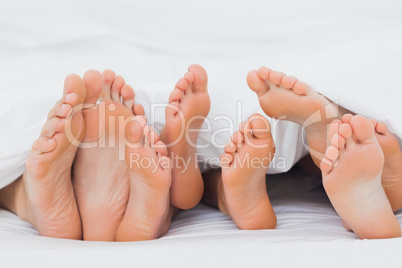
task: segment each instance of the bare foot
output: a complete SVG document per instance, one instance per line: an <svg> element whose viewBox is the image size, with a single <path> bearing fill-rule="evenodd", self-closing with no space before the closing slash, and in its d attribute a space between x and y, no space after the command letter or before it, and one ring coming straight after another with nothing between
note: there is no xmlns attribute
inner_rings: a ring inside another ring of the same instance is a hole
<svg viewBox="0 0 402 268"><path fill-rule="evenodd" d="M272 229L276 227L276 217L268 196L266 189L266 173L275 153L275 145L270 130L270 124L264 117L258 114L254 114L249 118L247 122L241 124L240 131L233 134L230 141L225 148L225 153L221 156L222 176L222 183L218 200L220 210L224 213L231 217L236 224L241 229Z"/></svg>
<svg viewBox="0 0 402 268"><path fill-rule="evenodd" d="M30 154L26 162L26 169L22 177L11 185L15 194L15 200L4 207L14 212L22 219L30 222L38 231L40 235L59 238L82 239L81 222L71 180L71 168L79 143L82 139L85 128L84 120L81 111L82 104L86 94L84 83L78 75L68 75L65 80L63 97L49 113L48 120L42 129L40 136L34 143Z"/></svg>
<svg viewBox="0 0 402 268"><path fill-rule="evenodd" d="M274 71L262 66L258 71L250 71L247 77L247 81L249 86L258 96L261 107L266 114L272 118L283 120L287 120L298 124L305 129L307 139L310 153L316 165L319 166L327 145L327 126L335 119L339 119L347 111L331 102L323 96L314 91L310 86L294 77L285 75L284 73Z"/></svg>
<svg viewBox="0 0 402 268"><path fill-rule="evenodd" d="M377 122L375 119L370 119L375 129L375 135L384 153L385 161L381 178L383 187L392 207L393 211L399 210L402 206L402 152L399 146L397 138L390 132L385 124L381 122ZM341 119L345 122L349 123L353 115L347 114Z"/></svg>
<svg viewBox="0 0 402 268"><path fill-rule="evenodd" d="M210 99L207 90L207 75L204 69L198 65L192 65L188 68L188 72L177 83L169 98L169 105L166 109L166 124L161 133L161 139L168 147L169 156L173 159L173 164L171 194L171 201L174 206L181 209L189 209L198 204L201 199L203 192L203 182L196 158L196 145L199 134L197 130L201 128L205 118L208 114L210 109Z"/></svg>
<svg viewBox="0 0 402 268"><path fill-rule="evenodd" d="M85 105L93 107L83 110L86 126L86 130L82 145L77 153L73 168L73 183L82 220L84 240L107 241L115 241L118 227L123 218L129 198L130 190L128 168L124 160L125 150L125 125L134 114L143 114L143 109L141 105L134 105L134 92L130 86L126 85L124 79L110 70L104 71L103 75L97 71L92 70L83 75L88 94ZM100 103L96 103L101 95Z"/></svg>
<svg viewBox="0 0 402 268"><path fill-rule="evenodd" d="M401 237L401 231L399 223L394 215L386 195L381 184L381 174L384 163L384 156L380 146L374 134L374 128L370 121L362 116L357 115L350 118L350 123L342 122L337 120L332 123L329 130L332 145L327 148L325 156L321 163L321 168L323 175L323 181L324 187L335 209L348 226L354 231L359 238L366 239Z"/></svg>
<svg viewBox="0 0 402 268"><path fill-rule="evenodd" d="M166 146L159 138L158 134L150 127L146 125L146 119L143 117L136 117L133 121L128 124L126 130L126 136L129 143L126 148L126 160L130 175L130 197L125 215L121 223L117 232L117 241L135 241L155 239L167 232L172 216L172 211L170 208L170 188L172 179L171 170L171 163Z"/></svg>

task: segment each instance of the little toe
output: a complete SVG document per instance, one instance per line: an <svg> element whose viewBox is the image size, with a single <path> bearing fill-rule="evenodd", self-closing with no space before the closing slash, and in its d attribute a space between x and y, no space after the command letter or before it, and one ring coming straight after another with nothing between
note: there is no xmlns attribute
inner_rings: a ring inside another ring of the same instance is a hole
<svg viewBox="0 0 402 268"><path fill-rule="evenodd" d="M116 75L114 71L110 70L106 70L102 73L103 85L102 89L101 98L103 100L111 100L111 87Z"/></svg>
<svg viewBox="0 0 402 268"><path fill-rule="evenodd" d="M156 142L155 142L154 146L154 150L161 156L167 156L168 154L167 146L160 140Z"/></svg>
<svg viewBox="0 0 402 268"><path fill-rule="evenodd" d="M382 122L378 122L378 123L375 128L376 132L378 132L380 134L385 135L390 134L390 132L387 126Z"/></svg>
<svg viewBox="0 0 402 268"><path fill-rule="evenodd" d="M360 115L355 115L351 120L351 125L353 132L354 136L358 139L359 142L373 142L373 140L375 140L374 132L374 128L370 121L366 118Z"/></svg>
<svg viewBox="0 0 402 268"><path fill-rule="evenodd" d="M100 95L101 95L102 89L103 84L102 75L99 71L94 70L90 70L85 73L83 78L86 89L86 93L85 104L91 105L95 105L99 99Z"/></svg>
<svg viewBox="0 0 402 268"><path fill-rule="evenodd" d="M297 81L294 86L293 89L294 93L301 96L303 95L307 95L311 89L311 87L307 84L303 82L299 81Z"/></svg>
<svg viewBox="0 0 402 268"><path fill-rule="evenodd" d="M52 151L56 148L57 145L55 141L52 139L48 137L41 137L35 141L32 146L32 151L36 153L37 154L48 153Z"/></svg>
<svg viewBox="0 0 402 268"><path fill-rule="evenodd" d="M333 165L332 161L324 157L321 162L320 164L320 168L323 174L324 175L328 175L331 171L333 167Z"/></svg>
<svg viewBox="0 0 402 268"><path fill-rule="evenodd" d="M253 70L249 72L247 76L247 83L250 89L255 92L258 96L260 96L269 90L269 86L267 84L265 80L261 79L256 70Z"/></svg>
<svg viewBox="0 0 402 268"><path fill-rule="evenodd" d="M233 155L229 153L225 153L221 155L220 159L220 163L222 167L222 168L226 168L230 166L230 165L233 161Z"/></svg>
<svg viewBox="0 0 402 268"><path fill-rule="evenodd" d="M118 75L119 76L116 76L112 84L111 89L111 98L112 100L117 102L121 102L121 91L124 85L125 85L125 81L123 77Z"/></svg>
<svg viewBox="0 0 402 268"><path fill-rule="evenodd" d="M122 87L121 91L121 95L123 100L123 105L131 111L133 111L135 100L135 95L134 91L131 86L130 86L126 84Z"/></svg>
<svg viewBox="0 0 402 268"><path fill-rule="evenodd" d="M280 85L282 82L282 78L286 75L283 72L271 71L269 75L269 81L273 83L273 84Z"/></svg>

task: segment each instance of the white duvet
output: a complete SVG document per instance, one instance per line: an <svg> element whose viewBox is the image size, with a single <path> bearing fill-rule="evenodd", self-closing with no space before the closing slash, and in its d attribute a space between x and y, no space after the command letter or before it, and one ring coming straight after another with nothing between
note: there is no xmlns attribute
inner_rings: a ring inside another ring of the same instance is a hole
<svg viewBox="0 0 402 268"><path fill-rule="evenodd" d="M255 94L247 88L245 76L249 70L264 65L295 75L331 99L355 112L384 121L400 136L402 132L401 78L402 70L402 3L397 1L265 1L253 0L242 3L210 0L193 3L185 0L136 2L126 1L24 1L0 1L0 123L0 188L11 182L23 172L25 159L46 118L46 114L61 95L64 76L72 72L83 74L85 70L110 68L123 76L135 88L138 101L144 104L148 118L158 131L164 124L163 110L151 113L151 103L165 103L176 81L191 63L203 64L209 74L212 108L209 116L213 131L225 124L230 129L214 137L214 146L202 151L207 162L220 157L222 147L240 122L256 111L262 113ZM342 229L338 218L322 194L305 193L302 201L284 197L273 202L279 217L278 229L273 231L239 232L229 220L215 211L202 206L179 216L169 234L161 240L134 244L113 244L55 240L36 236L29 225L23 224L8 212L0 211L0 263L23 254L28 257L26 263L53 252L50 263L69 265L81 261L106 266L111 263L109 256L118 256L121 263L155 264L191 261L194 266L207 264L240 266L248 262L252 264L295 264L306 256L314 256L305 263L312 266L334 264L337 256L349 256L344 260L338 260L338 264L354 256L360 259L368 252L371 261L364 264L378 264L383 261L392 266L394 253L402 246L400 239L385 241L356 241L355 236ZM277 148L276 163L284 159L284 165L273 165L269 173L279 173L289 170L305 153L302 129L295 124L272 121ZM205 133L200 137L200 142L211 141L211 134ZM231 119L232 127L224 120L216 120L218 116ZM374 258L377 251L388 258ZM152 252L157 252L160 258L152 258ZM64 252L72 253L70 258L64 257Z"/></svg>

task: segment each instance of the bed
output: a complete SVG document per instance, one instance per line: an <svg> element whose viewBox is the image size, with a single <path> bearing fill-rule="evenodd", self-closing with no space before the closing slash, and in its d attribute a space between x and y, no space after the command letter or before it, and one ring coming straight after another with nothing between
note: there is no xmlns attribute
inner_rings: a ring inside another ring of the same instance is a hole
<svg viewBox="0 0 402 268"><path fill-rule="evenodd" d="M1 76L0 99L4 101L0 108L0 187L4 187L18 176L24 168L24 161L45 120L48 111L61 95L62 83L65 75L72 72L82 74L88 69L112 69L121 74L137 93L137 100L143 103L150 119L152 102L165 102L173 85L191 63L200 63L208 70L212 105L211 116L222 114L240 120L255 112L262 112L253 93L248 90L245 77L249 70L264 65L294 74L312 85L318 91L354 111L386 122L395 134L401 137L402 93L399 79L402 73L402 3L398 1L298 1L294 0L278 1L253 0L241 3L226 0L195 2L181 0L136 2L128 1L30 1L29 0L0 2L0 70ZM234 267L298 266L305 267L401 267L400 254L402 248L402 239L374 240L358 240L356 236L343 228L339 218L326 197L319 180L292 166L307 152L301 146L295 154L287 152L301 141L280 136L289 141L281 146L286 165L268 175L268 190L278 218L277 230L245 231L238 230L232 221L218 211L203 204L182 213L174 220L168 233L156 241L116 243L74 241L40 237L30 225L8 211L0 210L0 267L23 267L30 266L53 267L99 267L122 266L151 267L203 267L207 266ZM288 122L280 127L295 137L303 137L300 128ZM157 113L151 122L158 131L163 126L163 114ZM216 147L205 152L207 156L219 155L223 149ZM220 145L225 143L231 133L223 133L217 140ZM402 225L402 213L397 211L397 218Z"/></svg>

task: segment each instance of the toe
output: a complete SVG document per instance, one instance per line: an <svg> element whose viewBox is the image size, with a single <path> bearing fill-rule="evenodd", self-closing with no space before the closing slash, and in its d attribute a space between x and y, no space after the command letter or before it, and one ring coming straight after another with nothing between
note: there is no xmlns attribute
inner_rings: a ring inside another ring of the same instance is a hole
<svg viewBox="0 0 402 268"><path fill-rule="evenodd" d="M127 141L129 142L128 147L133 148L138 148L138 145L142 146L144 139L143 130L146 125L146 118L141 116L137 116L127 124L125 133Z"/></svg>
<svg viewBox="0 0 402 268"><path fill-rule="evenodd" d="M376 125L375 130L380 134L385 135L390 133L390 131L389 131L387 126L384 123L380 122Z"/></svg>
<svg viewBox="0 0 402 268"><path fill-rule="evenodd" d="M378 123L377 120L376 120L372 118L368 120L372 123L372 124L374 127L375 129Z"/></svg>
<svg viewBox="0 0 402 268"><path fill-rule="evenodd" d="M125 82L124 78L120 76L116 76L112 84L111 89L111 98L112 100L117 102L121 102L121 92L122 88L125 84Z"/></svg>
<svg viewBox="0 0 402 268"><path fill-rule="evenodd" d="M103 81L102 79L102 75L99 71L93 70L89 70L84 74L84 78L83 78L85 86L87 91L85 101L86 104L90 104L95 105L98 100L101 94L102 90Z"/></svg>
<svg viewBox="0 0 402 268"><path fill-rule="evenodd" d="M283 87L287 88L288 89L292 89L295 85L298 80L296 77L292 76L284 76L282 79L282 83Z"/></svg>
<svg viewBox="0 0 402 268"><path fill-rule="evenodd" d="M166 118L170 118L175 116L179 114L180 109L179 108L179 102L173 102L171 103L170 103L166 106L165 113ZM183 118L184 120L184 115Z"/></svg>
<svg viewBox="0 0 402 268"><path fill-rule="evenodd" d="M265 81L266 80L261 79L258 74L257 71L253 70L249 72L247 76L247 83L250 89L255 92L258 96L260 96L270 89L269 88L269 87Z"/></svg>
<svg viewBox="0 0 402 268"><path fill-rule="evenodd" d="M339 149L344 148L346 143L345 139L341 136L340 137L339 133L335 133L332 138L331 140L331 144L337 148Z"/></svg>
<svg viewBox="0 0 402 268"><path fill-rule="evenodd" d="M345 123L350 124L351 122L351 118L352 120L353 116L352 114L346 114L342 116L342 122Z"/></svg>
<svg viewBox="0 0 402 268"><path fill-rule="evenodd" d="M338 148L332 145L328 147L325 154L326 157L333 162L338 159L339 155L339 151Z"/></svg>
<svg viewBox="0 0 402 268"><path fill-rule="evenodd" d="M311 89L311 87L307 84L303 82L299 81L297 81L294 86L293 89L294 93L298 95L307 95L308 93Z"/></svg>
<svg viewBox="0 0 402 268"><path fill-rule="evenodd" d="M231 141L236 145L241 144L243 142L244 138L243 134L239 131L236 131L231 137Z"/></svg>
<svg viewBox="0 0 402 268"><path fill-rule="evenodd" d="M135 104L133 108L134 115L146 116L145 115L145 111L142 105L140 104Z"/></svg>
<svg viewBox="0 0 402 268"><path fill-rule="evenodd" d="M161 156L167 156L168 154L167 146L161 141L160 140L158 141L154 144L154 150Z"/></svg>
<svg viewBox="0 0 402 268"><path fill-rule="evenodd" d="M320 168L323 174L324 175L328 175L331 171L333 167L333 165L332 161L324 157L321 162L320 164Z"/></svg>
<svg viewBox="0 0 402 268"><path fill-rule="evenodd" d="M372 143L375 139L374 132L374 128L370 121L366 118L360 115L355 115L351 120L351 124L350 124L352 128L354 136L356 137L358 141L363 143L368 142Z"/></svg>
<svg viewBox="0 0 402 268"><path fill-rule="evenodd" d="M103 100L111 100L111 86L114 80L116 75L114 71L110 70L105 70L102 74L103 84L101 98Z"/></svg>
<svg viewBox="0 0 402 268"><path fill-rule="evenodd" d="M47 153L53 151L56 147L56 143L53 139L46 137L40 137L40 138L36 140L33 144L32 149L33 152L37 154Z"/></svg>
<svg viewBox="0 0 402 268"><path fill-rule="evenodd" d="M53 108L48 114L48 116L47 120L49 120L55 117L65 118L71 110L73 105L69 105L71 104L64 103L64 96L63 99L56 103L56 104ZM72 93L75 98L78 102L78 98L76 94ZM71 94L67 95L68 96Z"/></svg>
<svg viewBox="0 0 402 268"><path fill-rule="evenodd" d="M233 155L229 153L225 153L221 155L220 160L220 161L222 168L226 168L229 167L233 160Z"/></svg>
<svg viewBox="0 0 402 268"><path fill-rule="evenodd" d="M131 111L133 111L135 100L135 95L134 91L131 86L130 86L126 84L122 87L121 92L121 94L123 101L124 106L128 108Z"/></svg>
<svg viewBox="0 0 402 268"><path fill-rule="evenodd" d="M188 88L189 84L185 78L182 78L176 83L175 88L176 88L182 91L184 91ZM190 79L191 79L189 76L188 80L191 81ZM190 72L191 76L194 76L191 74Z"/></svg>
<svg viewBox="0 0 402 268"><path fill-rule="evenodd" d="M84 101L86 97L86 88L84 83L80 76L79 76L75 74L70 74L65 78L64 85L64 91L63 95L65 96L74 93L77 95L78 99L77 103L82 104Z"/></svg>
<svg viewBox="0 0 402 268"><path fill-rule="evenodd" d="M257 72L258 76L263 80L265 80L265 81L269 79L269 74L270 76L271 69L270 69L266 67L260 67Z"/></svg>
<svg viewBox="0 0 402 268"><path fill-rule="evenodd" d="M231 141L227 143L224 148L225 153L233 154L237 149L237 145L232 141Z"/></svg>
<svg viewBox="0 0 402 268"><path fill-rule="evenodd" d="M171 93L169 97L169 103L176 102L180 100L183 94L183 91L178 88L175 88Z"/></svg>
<svg viewBox="0 0 402 268"><path fill-rule="evenodd" d="M282 83L282 79L285 75L284 73L275 71L271 71L269 75L269 81L273 83L274 84L278 85Z"/></svg>
<svg viewBox="0 0 402 268"><path fill-rule="evenodd" d="M259 139L267 139L272 137L271 134L271 127L269 122L266 118L259 114L254 114L250 116L248 120L252 134L253 137Z"/></svg>
<svg viewBox="0 0 402 268"><path fill-rule="evenodd" d="M65 131L64 130L64 124L65 120L61 118L55 117L46 122L41 131L40 137L53 137L56 133Z"/></svg>
<svg viewBox="0 0 402 268"><path fill-rule="evenodd" d="M188 67L188 72L192 73L194 77L194 81L191 83L190 81L189 84L192 84L192 92L198 92L196 91L206 92L207 90L207 86L208 78L207 74L205 70L202 66L195 64L193 64Z"/></svg>
<svg viewBox="0 0 402 268"><path fill-rule="evenodd" d="M352 129L350 125L344 123L340 125L339 130L339 135L345 140L346 146L351 146L349 145L355 144L355 142L352 136Z"/></svg>

